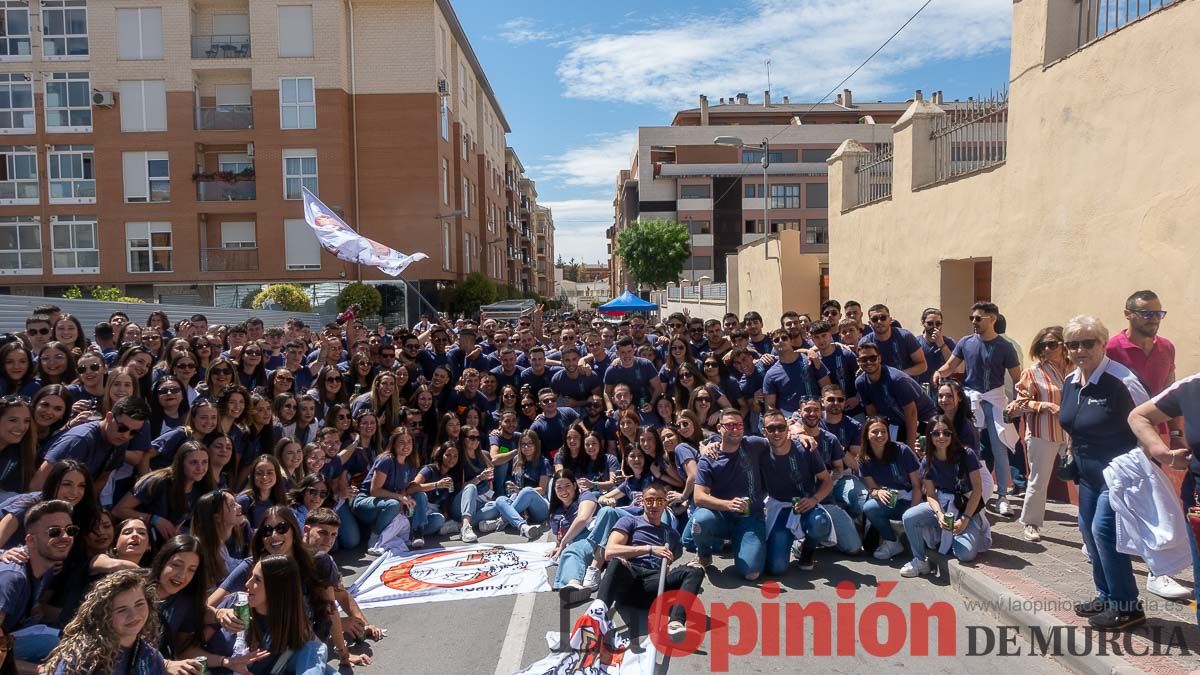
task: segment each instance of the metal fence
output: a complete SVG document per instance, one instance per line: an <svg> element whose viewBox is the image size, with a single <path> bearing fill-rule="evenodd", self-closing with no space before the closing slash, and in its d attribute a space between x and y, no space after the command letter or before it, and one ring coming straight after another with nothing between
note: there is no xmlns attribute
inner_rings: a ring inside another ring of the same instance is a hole
<svg viewBox="0 0 1200 675"><path fill-rule="evenodd" d="M728 291L726 283L710 283L712 284L677 286L668 287L666 294L666 299L673 300L723 300L727 298Z"/></svg>
<svg viewBox="0 0 1200 675"><path fill-rule="evenodd" d="M857 175L857 190L856 207L891 197L892 191L893 146L889 144L880 144L858 163L854 170Z"/></svg>
<svg viewBox="0 0 1200 675"><path fill-rule="evenodd" d="M1131 22L1171 4L1175 4L1179 0L1074 0L1079 7L1079 26L1077 36L1077 46L1081 47L1109 33L1116 31Z"/></svg>
<svg viewBox="0 0 1200 675"><path fill-rule="evenodd" d="M1004 90L979 100L969 99L963 104L949 109L936 125L930 137L934 146L935 168L934 183L970 173L1005 162L1007 152L1008 91Z"/></svg>
<svg viewBox="0 0 1200 675"><path fill-rule="evenodd" d="M319 327L321 323L318 313L307 313L263 310L252 310L173 304L143 303L145 304L26 296L0 295L0 332L24 331L25 320L37 306L51 303L59 306L63 311L78 317L87 334L99 322L108 320L112 312L119 310L127 313L133 322L143 325L152 311L164 311L172 323L199 313L207 317L210 325L240 323L254 316L261 318L267 326L282 325L289 317L302 319L307 325Z"/></svg>

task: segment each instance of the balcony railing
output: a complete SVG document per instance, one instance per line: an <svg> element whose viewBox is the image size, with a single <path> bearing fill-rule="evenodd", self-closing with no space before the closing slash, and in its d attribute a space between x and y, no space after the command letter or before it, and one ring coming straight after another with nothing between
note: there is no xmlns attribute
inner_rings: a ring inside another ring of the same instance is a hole
<svg viewBox="0 0 1200 675"><path fill-rule="evenodd" d="M855 169L857 175L858 189L855 201L858 206L889 198L892 193L892 171L893 149L891 144L881 144L878 148L865 157Z"/></svg>
<svg viewBox="0 0 1200 675"><path fill-rule="evenodd" d="M948 110L945 116L937 123L930 137L934 145L935 167L935 183L977 171L1004 162L1007 154L1008 92L1003 90L980 100L969 99L965 105Z"/></svg>
<svg viewBox="0 0 1200 675"><path fill-rule="evenodd" d="M1097 39L1117 30L1142 17L1172 4L1178 0L1075 0L1079 14L1078 21L1077 46L1081 48Z"/></svg>
<svg viewBox="0 0 1200 675"><path fill-rule="evenodd" d="M196 108L196 130L240 130L253 128L253 121L252 106L247 105L231 106L200 107Z"/></svg>
<svg viewBox="0 0 1200 675"><path fill-rule="evenodd" d="M197 180L197 201L247 201L256 199L256 184L254 180L223 181L219 180Z"/></svg>
<svg viewBox="0 0 1200 675"><path fill-rule="evenodd" d="M192 58L249 58L251 54L250 35L192 35Z"/></svg>
<svg viewBox="0 0 1200 675"><path fill-rule="evenodd" d="M200 248L200 266L202 272L220 272L257 271L259 267L259 255L258 248Z"/></svg>

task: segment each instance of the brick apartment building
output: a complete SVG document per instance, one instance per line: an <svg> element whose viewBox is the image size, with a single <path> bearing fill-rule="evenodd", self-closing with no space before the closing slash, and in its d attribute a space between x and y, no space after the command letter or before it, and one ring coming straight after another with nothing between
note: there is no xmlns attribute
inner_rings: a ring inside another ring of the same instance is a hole
<svg viewBox="0 0 1200 675"><path fill-rule="evenodd" d="M714 282L726 282L726 256L735 253L738 247L763 239L768 231L801 230L801 252L818 256L825 270L828 264L827 159L844 139L851 137L869 147L890 143L892 125L908 107L908 102L856 102L848 89L829 104L793 103L786 97L775 103L766 92L761 103L751 103L747 94L739 94L712 105L701 95L698 108L678 111L669 126L640 127L629 170L620 170L614 189L614 224L609 228L610 280L614 294L635 286L615 252L618 233L640 219L666 219L688 224L691 235L692 257L685 265L680 279L693 281L705 277ZM767 195L763 189L762 150L715 144L717 136L737 136L746 146L758 146L764 138L770 139ZM769 224L763 222L764 201L770 198Z"/></svg>
<svg viewBox="0 0 1200 675"><path fill-rule="evenodd" d="M344 263L321 250L303 219L300 186L307 186L362 233L406 253L421 251L430 256L404 274L428 293L478 270L498 281L522 287L521 270L509 263L522 242L508 173L516 155L505 144L510 125L448 0L0 0L0 137L0 276L0 292L53 296L74 284L113 284L146 299L211 302L220 289L273 281L312 282L391 279L377 270ZM524 249L536 256L532 234Z"/></svg>

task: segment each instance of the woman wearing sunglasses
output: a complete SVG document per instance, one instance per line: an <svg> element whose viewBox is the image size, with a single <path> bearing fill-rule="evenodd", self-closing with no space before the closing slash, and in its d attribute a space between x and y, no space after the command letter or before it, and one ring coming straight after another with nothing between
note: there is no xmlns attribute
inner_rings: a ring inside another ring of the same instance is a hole
<svg viewBox="0 0 1200 675"><path fill-rule="evenodd" d="M163 434L184 425L188 411L185 389L181 381L172 375L165 375L154 384L149 399L151 414L148 424L152 438L157 439Z"/></svg>
<svg viewBox="0 0 1200 675"><path fill-rule="evenodd" d="M992 545L990 527L983 513L984 496L990 494L992 485L974 449L963 446L954 429L952 418L941 416L930 422L928 434L930 449L920 465L925 500L904 513L903 524L914 557L901 568L901 576L910 578L928 574L931 568L926 556L926 549L933 547L943 554L952 553L956 559L965 562L972 560Z"/></svg>
<svg viewBox="0 0 1200 675"><path fill-rule="evenodd" d="M226 387L234 383L235 374L237 366L233 361L225 357L217 357L206 367L203 375L204 381L196 387L199 394L215 400ZM197 354L197 359L203 368L203 358Z"/></svg>
<svg viewBox="0 0 1200 675"><path fill-rule="evenodd" d="M306 476L297 483L295 487L287 493L288 501L296 517L298 523L303 523L309 514L321 508L327 507L331 502L331 491L327 479L322 475L318 473Z"/></svg>
<svg viewBox="0 0 1200 675"><path fill-rule="evenodd" d="M1059 423L1058 414L1062 399L1063 378L1073 368L1063 343L1063 329L1056 325L1039 330L1030 346L1030 354L1033 364L1024 370L1016 386L1017 399L1010 405L1011 412L1024 417L1026 424L1025 446L1029 465L1028 485L1020 518L1025 539L1034 542L1041 541L1040 530L1043 524L1047 490L1056 457L1066 455L1067 437Z"/></svg>
<svg viewBox="0 0 1200 675"><path fill-rule="evenodd" d="M253 390L260 387L265 387L267 383L267 376L263 346L257 342L250 342L241 349L234 361L237 366L237 372L240 384L248 390Z"/></svg>
<svg viewBox="0 0 1200 675"><path fill-rule="evenodd" d="M72 409L73 414L77 414L90 406L90 404L103 396L107 371L107 367L102 357L96 352L88 351L78 358L75 372L78 379L66 386L74 402Z"/></svg>

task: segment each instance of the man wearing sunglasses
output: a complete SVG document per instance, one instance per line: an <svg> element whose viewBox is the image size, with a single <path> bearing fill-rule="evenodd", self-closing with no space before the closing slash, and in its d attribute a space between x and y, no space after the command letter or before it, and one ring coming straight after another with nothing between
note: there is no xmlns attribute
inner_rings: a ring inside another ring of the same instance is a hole
<svg viewBox="0 0 1200 675"><path fill-rule="evenodd" d="M125 453L131 441L149 420L150 410L145 400L137 397L126 397L117 401L101 420L83 423L64 432L51 443L46 452L45 458L30 482L30 491L39 491L56 463L68 458L76 459L85 465L97 485L104 485L111 471L121 466L126 460Z"/></svg>
<svg viewBox="0 0 1200 675"><path fill-rule="evenodd" d="M562 367L550 377L550 386L559 398L559 406L573 408L582 415L586 403L595 394L603 394L603 380L589 369L586 374L580 365L580 350L574 344L562 347L561 356Z"/></svg>
<svg viewBox="0 0 1200 675"><path fill-rule="evenodd" d="M937 308L926 308L922 314L922 333L918 338L918 342L926 359L927 370L915 378L920 384L932 386L932 376L952 355L956 342L951 337L943 335L942 328L944 320L942 311Z"/></svg>
<svg viewBox="0 0 1200 675"><path fill-rule="evenodd" d="M529 429L536 433L541 443L541 451L544 457L553 457L563 445L566 429L579 420L580 416L574 409L568 408L559 409L557 403L557 394L551 389L547 387L537 390L540 413Z"/></svg>
<svg viewBox="0 0 1200 675"><path fill-rule="evenodd" d="M779 355L779 359L766 372L763 379L763 390L767 408L779 408L786 416L798 412L802 399L818 399L822 388L830 383L830 375L822 360L808 352L795 351L790 333L785 329L779 329L772 334L772 342Z"/></svg>
<svg viewBox="0 0 1200 675"><path fill-rule="evenodd" d="M855 380L855 388L868 416L882 416L888 420L891 438L904 442L913 448L920 432L920 422L931 419L936 413L936 407L933 401L919 384L910 376L898 369L883 365L878 346L872 343L864 343L859 346L857 360L861 372Z"/></svg>
<svg viewBox="0 0 1200 675"><path fill-rule="evenodd" d="M0 622L5 634L10 635L19 628L29 628L36 604L47 584L54 577L54 567L65 561L79 532L71 517L71 507L66 501L50 500L35 504L25 516L25 542L28 559L25 563L0 563ZM16 639L13 648L14 657L29 666L28 672L33 672L35 664L42 662L58 641L57 635L46 627L46 635Z"/></svg>
<svg viewBox="0 0 1200 675"><path fill-rule="evenodd" d="M51 325L49 317L44 315L32 315L25 319L25 335L30 345L31 352L36 356L43 347L50 342L51 334Z"/></svg>
<svg viewBox="0 0 1200 675"><path fill-rule="evenodd" d="M876 344L884 365L898 369L915 378L926 372L927 368L924 354L916 337L909 331L893 324L889 308L881 303L870 307L867 314L872 331L864 333L858 344Z"/></svg>

